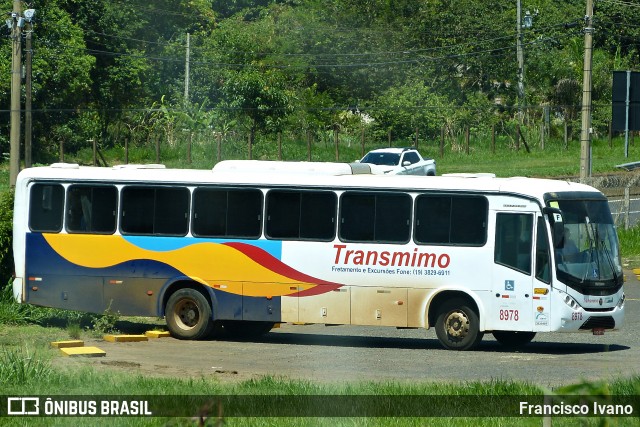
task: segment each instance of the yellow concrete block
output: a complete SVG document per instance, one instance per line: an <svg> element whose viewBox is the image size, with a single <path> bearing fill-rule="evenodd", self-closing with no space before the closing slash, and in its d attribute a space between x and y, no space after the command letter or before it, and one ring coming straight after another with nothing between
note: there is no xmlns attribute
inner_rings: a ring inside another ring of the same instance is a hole
<svg viewBox="0 0 640 427"><path fill-rule="evenodd" d="M102 357L106 356L106 352L96 347L71 347L69 348L60 348L60 350L65 356L78 357L76 356L93 357Z"/></svg>
<svg viewBox="0 0 640 427"><path fill-rule="evenodd" d="M170 333L167 331L160 331L152 330L154 331L149 331L145 332L145 336L149 338L155 338L170 337Z"/></svg>
<svg viewBox="0 0 640 427"><path fill-rule="evenodd" d="M640 275L640 268L636 268L632 270L634 274L639 275Z"/></svg>
<svg viewBox="0 0 640 427"><path fill-rule="evenodd" d="M79 347L83 347L84 345L84 341L80 340L69 340L67 341L60 341L52 342L50 343L53 348L60 348Z"/></svg>
<svg viewBox="0 0 640 427"><path fill-rule="evenodd" d="M115 335L111 334L110 335L106 335L102 338L106 341L113 342L131 342L148 341L147 336L143 335Z"/></svg>

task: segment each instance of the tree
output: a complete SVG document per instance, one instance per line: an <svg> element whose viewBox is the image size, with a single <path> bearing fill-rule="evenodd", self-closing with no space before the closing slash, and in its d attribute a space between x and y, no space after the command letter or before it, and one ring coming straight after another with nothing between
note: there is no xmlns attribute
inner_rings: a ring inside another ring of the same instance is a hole
<svg viewBox="0 0 640 427"><path fill-rule="evenodd" d="M275 131L279 130L283 121L290 111L289 97L286 90L279 84L280 80L276 74L269 72L261 72L257 70L247 70L247 71L229 74L228 79L222 90L225 95L225 99L221 104L233 115L240 115L247 118L247 126L250 132L250 144L254 143L256 130Z"/></svg>
<svg viewBox="0 0 640 427"><path fill-rule="evenodd" d="M177 81L166 76L167 69L173 78L176 73L172 67L176 62L182 67L179 74L183 79L184 49L176 56L164 56L165 52L172 52L172 40L177 33L182 35L192 31L205 31L213 26L213 13L204 0L180 1L159 0L145 5L133 0L78 2L68 0L66 6L76 22L85 29L87 49L95 56L96 65L92 70L92 86L89 96L91 104L101 112L101 131L103 142L113 144L108 131L110 122L120 120L127 110L150 104L165 94L174 95Z"/></svg>
<svg viewBox="0 0 640 427"><path fill-rule="evenodd" d="M49 0L39 3L35 20L33 25L32 94L33 124L33 154L35 162L46 162L51 158L50 149L57 146L58 141L52 141L50 136L57 134L56 128L61 126L68 127L73 130L70 134L71 140L67 141L72 146L84 139L82 116L87 105L87 95L91 85L90 71L95 62L94 58L86 53L82 30L62 7L62 2L58 0ZM0 65L0 88L10 88L8 81L10 74L8 68L11 62L3 61ZM0 90L0 104L9 105L9 92ZM0 45L4 58L11 57L9 43Z"/></svg>
<svg viewBox="0 0 640 427"><path fill-rule="evenodd" d="M434 137L439 134L444 121L444 116L450 114L453 110L446 100L421 81L415 81L391 88L377 97L375 107L367 111L375 120L374 124L379 138L386 137L387 132L391 132L396 139L402 139L411 140L417 127L430 137Z"/></svg>

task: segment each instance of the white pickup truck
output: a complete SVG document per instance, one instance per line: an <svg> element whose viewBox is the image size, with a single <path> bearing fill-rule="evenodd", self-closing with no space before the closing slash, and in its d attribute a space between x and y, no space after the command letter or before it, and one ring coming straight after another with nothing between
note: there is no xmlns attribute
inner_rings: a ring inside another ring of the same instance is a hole
<svg viewBox="0 0 640 427"><path fill-rule="evenodd" d="M406 175L413 175L436 176L436 163L434 159L428 158L423 158L417 150L412 148L381 148L369 152L358 162L377 165L385 174Z"/></svg>

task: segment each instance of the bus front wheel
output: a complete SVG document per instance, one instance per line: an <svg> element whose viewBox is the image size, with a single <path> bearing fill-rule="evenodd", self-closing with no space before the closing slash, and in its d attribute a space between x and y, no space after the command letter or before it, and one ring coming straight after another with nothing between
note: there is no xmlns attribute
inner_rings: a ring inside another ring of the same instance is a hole
<svg viewBox="0 0 640 427"><path fill-rule="evenodd" d="M206 297L200 292L194 289L189 288L185 288L177 291L168 299L165 310L166 321L168 328L173 336L179 339L185 339L196 340L204 338L208 336L214 327L214 323L212 319L212 309Z"/></svg>
<svg viewBox="0 0 640 427"><path fill-rule="evenodd" d="M514 348L522 346L527 344L532 341L536 334L535 332L502 331L493 331L493 335L496 340L503 345L507 347Z"/></svg>
<svg viewBox="0 0 640 427"><path fill-rule="evenodd" d="M465 300L459 299L453 299L444 304L437 317L435 327L437 336L440 342L446 349L455 350L467 350L473 348L482 340L483 334L479 329L479 318L477 314L468 304Z"/></svg>

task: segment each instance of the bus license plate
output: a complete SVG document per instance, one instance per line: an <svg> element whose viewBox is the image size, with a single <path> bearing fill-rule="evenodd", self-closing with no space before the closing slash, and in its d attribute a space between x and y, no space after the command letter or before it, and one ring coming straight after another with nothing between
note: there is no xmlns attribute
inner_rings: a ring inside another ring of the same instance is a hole
<svg viewBox="0 0 640 427"><path fill-rule="evenodd" d="M604 335L605 331L605 329L603 328L595 328L592 331L594 336L595 335Z"/></svg>

